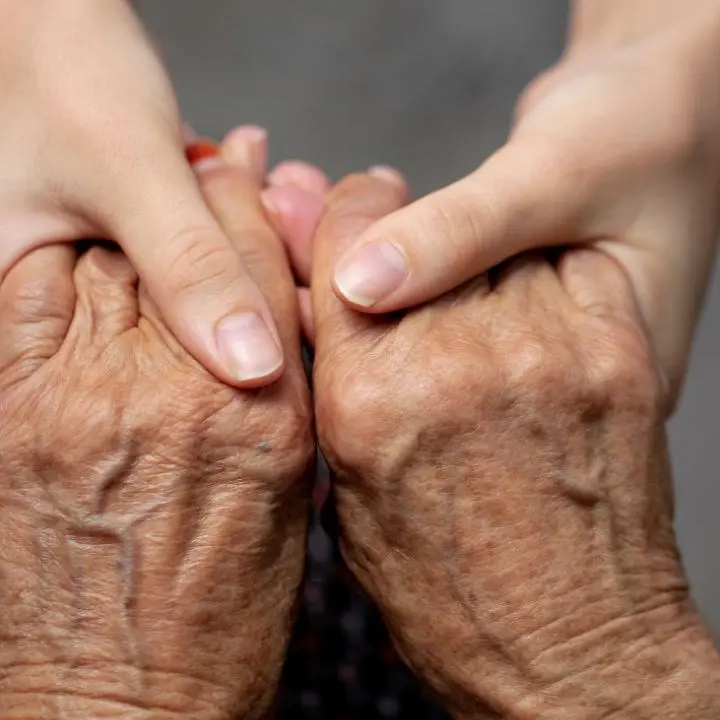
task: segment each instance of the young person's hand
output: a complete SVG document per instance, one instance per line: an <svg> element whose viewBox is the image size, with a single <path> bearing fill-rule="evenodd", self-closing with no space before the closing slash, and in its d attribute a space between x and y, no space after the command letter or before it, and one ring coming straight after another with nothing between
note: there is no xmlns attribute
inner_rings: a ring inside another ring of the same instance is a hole
<svg viewBox="0 0 720 720"><path fill-rule="evenodd" d="M569 47L562 61L528 88L518 106L515 127L507 144L470 176L395 213L368 229L338 262L333 279L337 291L350 305L363 312L384 313L417 305L441 295L519 252L554 245L590 245L617 260L630 280L668 387L670 403L677 397L714 253L720 208L720 7L716 0L578 0Z"/></svg>
<svg viewBox="0 0 720 720"><path fill-rule="evenodd" d="M203 198L185 157L180 118L174 93L164 69L127 0L52 0L0 0L0 153L4 161L0 173L0 278L33 247L86 237L111 239L122 247L157 304L171 331L188 351L219 379L237 386L261 385L280 376L284 358L272 312L225 231L219 226ZM257 173L265 175L265 139L262 131L253 130L250 149ZM247 130L237 143L241 153L248 150Z"/></svg>

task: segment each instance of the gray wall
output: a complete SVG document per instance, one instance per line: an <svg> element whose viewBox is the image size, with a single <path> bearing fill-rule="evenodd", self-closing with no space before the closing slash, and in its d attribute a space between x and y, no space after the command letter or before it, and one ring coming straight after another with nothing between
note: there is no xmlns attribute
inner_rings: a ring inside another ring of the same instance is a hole
<svg viewBox="0 0 720 720"><path fill-rule="evenodd" d="M560 0L358 0L265 0L254 2L236 0L139 0L138 7L164 48L187 118L203 133L219 136L237 122L253 121L268 127L272 135L274 160L298 156L316 162L336 176L377 163L392 163L407 173L417 193L424 193L466 173L503 141L515 97L534 74L555 60L562 46L567 3ZM678 500L678 530L697 600L720 638L720 525L715 521L720 505L720 484L717 480L720 446L716 409L720 404L718 377L720 287L715 285L701 329L683 404L671 427Z"/></svg>

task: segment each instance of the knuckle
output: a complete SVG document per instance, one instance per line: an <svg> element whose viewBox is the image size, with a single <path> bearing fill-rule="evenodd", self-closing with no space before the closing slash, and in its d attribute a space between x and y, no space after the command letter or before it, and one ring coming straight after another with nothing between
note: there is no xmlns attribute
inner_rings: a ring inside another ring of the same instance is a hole
<svg viewBox="0 0 720 720"><path fill-rule="evenodd" d="M293 480L306 468L314 452L312 413L311 405L308 399L299 395L292 397L283 397L282 401L259 407L245 417L244 428L246 445L253 450L252 457L256 458L260 468L270 469L274 478Z"/></svg>
<svg viewBox="0 0 720 720"><path fill-rule="evenodd" d="M11 324L31 324L43 321L66 321L72 314L74 302L74 292L70 284L49 278L30 281L9 289L7 299L1 312Z"/></svg>
<svg viewBox="0 0 720 720"><path fill-rule="evenodd" d="M521 343L517 344L508 355L505 365L508 383L515 397L528 397L534 402L538 401L542 403L557 396L561 392L566 395L574 395L578 390L579 376L578 367L571 355L560 343L552 342L538 336L532 337L525 336Z"/></svg>
<svg viewBox="0 0 720 720"><path fill-rule="evenodd" d="M274 268L276 273L278 268L285 268L289 270L289 266L285 252L279 240L273 231L267 227L244 227L232 225L225 229L229 236L233 238L238 254L246 268L260 270L266 268Z"/></svg>
<svg viewBox="0 0 720 720"><path fill-rule="evenodd" d="M316 395L317 424L321 446L331 466L349 471L369 471L380 474L391 473L396 463L402 463L426 441L435 442L454 428L474 425L478 409L486 397L495 398L497 384L489 371L480 371L477 356L455 347L446 353L427 352L421 347L416 347L410 362L406 353L359 373L355 363L348 370L335 372L324 378L322 395ZM394 373L392 367L403 367L402 372Z"/></svg>
<svg viewBox="0 0 720 720"><path fill-rule="evenodd" d="M661 384L647 347L635 338L626 333L615 333L611 337L605 338L603 344L595 351L587 372L589 379L591 396L595 405L605 408L621 408L644 416L652 415L658 411L661 401Z"/></svg>
<svg viewBox="0 0 720 720"><path fill-rule="evenodd" d="M185 406L172 414L177 418L177 426L162 429L169 445L178 445L191 454L198 452L202 462L213 470L207 474L208 479L221 478L235 480L240 477L268 491L281 493L293 487L296 481L308 468L313 457L315 448L311 404L307 392L291 392L281 379L277 385L252 396L218 385L213 381L198 384Z"/></svg>
<svg viewBox="0 0 720 720"><path fill-rule="evenodd" d="M282 456L289 460L289 466L296 467L303 462L312 443L312 425L313 421L310 403L298 399L291 402L286 402L283 407L273 419L274 430L273 435Z"/></svg>
<svg viewBox="0 0 720 720"><path fill-rule="evenodd" d="M546 349L537 339L523 343L514 349L507 364L507 370L511 384L520 386L535 385L546 382L548 375L552 375L552 364L549 360Z"/></svg>
<svg viewBox="0 0 720 720"><path fill-rule="evenodd" d="M348 223L364 227L388 214L391 210L396 210L403 204L405 191L401 185L396 186L386 183L380 183L370 175L357 173L346 176L326 197L326 213L323 225L328 222Z"/></svg>
<svg viewBox="0 0 720 720"><path fill-rule="evenodd" d="M332 464L338 464L342 467L366 466L372 448L382 441L389 425L389 415L402 412L386 382L375 374L354 372L346 374L337 373L324 384L325 392L317 401L318 429L322 446Z"/></svg>
<svg viewBox="0 0 720 720"><path fill-rule="evenodd" d="M324 404L324 410L330 420L329 427L337 428L341 431L346 428L353 427L361 427L363 421L369 414L377 410L378 401L384 397L384 393L378 382L369 373L359 373L351 376L333 378L328 384L328 395Z"/></svg>

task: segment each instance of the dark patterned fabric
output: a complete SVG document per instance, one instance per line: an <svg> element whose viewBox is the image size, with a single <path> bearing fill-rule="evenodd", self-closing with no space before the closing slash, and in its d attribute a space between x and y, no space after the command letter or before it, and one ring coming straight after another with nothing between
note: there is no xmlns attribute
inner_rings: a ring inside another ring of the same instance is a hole
<svg viewBox="0 0 720 720"><path fill-rule="evenodd" d="M343 563L336 543L326 531L331 522L320 523L321 508L328 494L327 469L321 466L315 492L313 520L309 539L307 571L300 613L288 656L281 691L277 717L281 720L445 720L449 717L424 695L417 681L396 656L378 612L359 588Z"/></svg>

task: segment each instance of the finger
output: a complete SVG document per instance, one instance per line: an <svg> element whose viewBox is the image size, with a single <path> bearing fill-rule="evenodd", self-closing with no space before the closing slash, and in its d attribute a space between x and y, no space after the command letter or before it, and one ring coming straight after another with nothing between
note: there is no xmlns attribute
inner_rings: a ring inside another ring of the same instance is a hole
<svg viewBox="0 0 720 720"><path fill-rule="evenodd" d="M73 333L79 336L88 334L100 350L127 331L136 327L138 319L137 274L125 255L118 250L96 245L83 254L77 262L74 275L77 297L75 317L73 323ZM88 347L92 347L94 343L88 342Z"/></svg>
<svg viewBox="0 0 720 720"><path fill-rule="evenodd" d="M262 201L268 216L274 228L283 241L294 272L300 284L309 287L311 271L313 239L325 207L324 198L292 185L279 187L270 187L262 192Z"/></svg>
<svg viewBox="0 0 720 720"><path fill-rule="evenodd" d="M619 262L601 250L578 248L565 252L558 265L558 276L568 296L584 314L603 319L621 332L598 350L590 338L585 349L593 354L593 365L600 366L598 358L609 349L611 356L629 338L633 339L632 354L640 364L646 359L655 369L660 383L663 400L667 405L665 411L670 413L677 398L677 388L665 369L650 341L651 336L631 282L625 270Z"/></svg>
<svg viewBox="0 0 720 720"><path fill-rule="evenodd" d="M509 144L470 176L407 207L375 225L339 261L333 279L341 297L356 308L371 312L385 312L410 307L435 298L524 250L564 243L575 236L591 193L574 175L559 167L545 150L537 151Z"/></svg>
<svg viewBox="0 0 720 720"><path fill-rule="evenodd" d="M633 322L640 320L641 316L629 278L618 262L600 250L588 248L576 248L563 253L557 267L558 278L566 292L580 310L597 316L629 320Z"/></svg>
<svg viewBox="0 0 720 720"><path fill-rule="evenodd" d="M549 306L555 306L559 313L567 299L555 269L548 259L540 253L526 253L509 261L498 269L493 275L492 285L494 294L511 296L515 302L525 308L525 314L530 317L536 309L544 310Z"/></svg>
<svg viewBox="0 0 720 720"><path fill-rule="evenodd" d="M0 286L0 371L3 383L19 380L17 376L10 377L11 366L16 366L24 373L30 373L58 352L64 341L73 318L76 301L73 273L76 257L75 249L72 245L58 244L36 249L25 256L13 266Z"/></svg>
<svg viewBox="0 0 720 720"><path fill-rule="evenodd" d="M330 180L324 172L315 166L301 161L288 161L278 164L269 175L267 181L269 186L279 187L294 186L316 196L323 197L330 187Z"/></svg>
<svg viewBox="0 0 720 720"><path fill-rule="evenodd" d="M235 165L221 160L219 164L208 165L205 161L195 167L202 192L214 215L228 236L252 278L263 292L276 319L282 343L288 356L299 360L299 326L296 294L291 272L283 246L267 218L260 197L261 188L250 159L241 160L243 152L234 156ZM223 151L223 157L229 156Z"/></svg>
<svg viewBox="0 0 720 720"><path fill-rule="evenodd" d="M319 225L315 240L311 289L318 355L332 352L332 348L350 334L372 326L371 320L352 311L337 297L332 284L332 272L339 257L359 236L380 219L402 207L407 195L407 186L399 173L390 171L372 174L352 175L341 182L328 196L326 212Z"/></svg>
<svg viewBox="0 0 720 720"><path fill-rule="evenodd" d="M230 132L222 142L222 152L225 159L231 164L246 168L252 173L258 183L264 183L268 170L268 138L267 131L262 128L251 125L242 125Z"/></svg>
<svg viewBox="0 0 720 720"><path fill-rule="evenodd" d="M221 380L241 387L259 387L277 378L282 371L283 357L274 320L265 300L227 235L218 224L203 198L194 175L182 153L160 144L152 153L153 163L146 163L143 157L133 158L136 175L132 181L114 182L111 207L106 221L109 231L129 256L171 330L186 349Z"/></svg>
<svg viewBox="0 0 720 720"><path fill-rule="evenodd" d="M268 188L263 194L263 199L268 215L286 247L296 279L300 284L308 286L312 262L312 242L317 225L324 208L324 198L330 186L330 180L320 169L308 163L297 161L290 161L279 164L268 176Z"/></svg>

